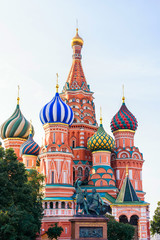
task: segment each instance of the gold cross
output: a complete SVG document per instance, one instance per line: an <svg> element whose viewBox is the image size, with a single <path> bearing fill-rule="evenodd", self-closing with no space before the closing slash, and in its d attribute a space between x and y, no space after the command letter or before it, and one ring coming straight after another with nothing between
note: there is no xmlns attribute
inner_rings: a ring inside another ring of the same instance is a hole
<svg viewBox="0 0 160 240"><path fill-rule="evenodd" d="M17 105L19 105L19 99L20 101L19 94L20 86L18 84L18 94L17 101Z"/></svg>
<svg viewBox="0 0 160 240"><path fill-rule="evenodd" d="M122 100L123 104L125 102L124 91L124 83L122 86L123 95Z"/></svg>
<svg viewBox="0 0 160 240"><path fill-rule="evenodd" d="M57 78L56 83L56 91L58 94L58 89L59 87L58 82L58 78L59 76L57 72L56 74Z"/></svg>
<svg viewBox="0 0 160 240"><path fill-rule="evenodd" d="M100 124L102 124L102 108L100 106Z"/></svg>

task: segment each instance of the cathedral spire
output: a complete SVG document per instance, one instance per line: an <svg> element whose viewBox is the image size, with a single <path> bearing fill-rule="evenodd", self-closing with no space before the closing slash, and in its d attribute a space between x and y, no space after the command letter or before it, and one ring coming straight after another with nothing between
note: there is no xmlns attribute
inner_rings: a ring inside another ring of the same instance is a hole
<svg viewBox="0 0 160 240"><path fill-rule="evenodd" d="M71 68L65 85L63 92L66 90L82 90L88 92L90 92L89 85L87 85L86 79L84 74L81 62L82 55L81 54L81 50L84 42L82 38L80 37L78 32L78 28L76 28L76 33L75 37L72 38L71 45L73 49L73 53L72 58L73 59Z"/></svg>

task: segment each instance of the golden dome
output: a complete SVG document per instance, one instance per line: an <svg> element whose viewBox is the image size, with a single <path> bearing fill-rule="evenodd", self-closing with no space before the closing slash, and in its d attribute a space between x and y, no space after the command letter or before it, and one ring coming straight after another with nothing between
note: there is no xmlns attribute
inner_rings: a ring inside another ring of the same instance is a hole
<svg viewBox="0 0 160 240"><path fill-rule="evenodd" d="M74 36L71 42L71 46L73 47L74 45L78 45L83 46L83 42L84 43L82 38L79 36L78 32L78 28L76 28L76 33L75 38Z"/></svg>

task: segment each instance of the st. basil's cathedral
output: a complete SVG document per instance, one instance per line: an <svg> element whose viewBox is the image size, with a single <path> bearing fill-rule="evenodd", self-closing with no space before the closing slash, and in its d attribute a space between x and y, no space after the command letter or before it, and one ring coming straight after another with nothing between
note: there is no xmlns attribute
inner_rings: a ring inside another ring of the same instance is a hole
<svg viewBox="0 0 160 240"><path fill-rule="evenodd" d="M1 125L0 134L3 140L5 148L13 148L17 156L19 161L24 163L27 170L35 168L45 176L44 198L43 200L44 216L42 221L41 234L41 239L47 239L45 231L56 221L64 230L60 238L61 239L71 240L71 224L69 220L74 216L76 207L74 183L79 177L83 183L82 189L86 189L89 194L94 187L103 200L109 207L110 214L114 216L117 221L134 225L136 230L135 239L146 240L150 240L149 221L149 203L145 202L145 192L143 191L142 180L143 155L134 144L134 136L138 126L136 118L128 109L126 105L124 95L122 99L122 105L111 121L110 127L114 137L110 136L104 129L102 121L102 116L100 116L100 124L97 123L96 118L93 93L87 83L83 70L81 62L82 57L81 52L83 45L83 39L79 36L77 28L75 37L72 39L71 44L73 50L72 61L72 65L66 82L61 93L57 92L59 87L57 81L55 96L50 96L51 100L41 109L39 117L46 136L41 147L33 140L34 132L34 128L26 119L21 112L18 95L16 109L10 118L9 118Z"/></svg>

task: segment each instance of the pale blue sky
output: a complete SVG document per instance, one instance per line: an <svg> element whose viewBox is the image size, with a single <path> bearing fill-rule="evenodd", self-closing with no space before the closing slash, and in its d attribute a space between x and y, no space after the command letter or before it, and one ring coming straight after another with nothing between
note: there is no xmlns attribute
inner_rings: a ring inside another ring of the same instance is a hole
<svg viewBox="0 0 160 240"><path fill-rule="evenodd" d="M22 112L27 119L32 119L35 130L35 140L40 144L44 132L39 119L39 112L42 106L52 98L55 92L56 71L60 77L59 87L61 90L67 78L70 68L72 60L72 52L70 41L75 34L76 22L78 18L79 32L84 41L82 64L88 84L94 92L97 120L99 119L99 109L102 105L103 117L103 121L106 131L111 134L110 127L110 121L113 115L117 112L121 105L122 89L122 84L125 84L125 90L126 104L130 110L137 118L139 126L135 136L135 145L143 152L145 161L143 169L143 185L146 192L146 201L151 202L151 216L156 206L157 201L160 201L160 167L159 146L160 126L159 122L160 116L160 16L160 1L148 0L120 1L122 0L82 0L80 1L60 0L55 1L51 0L30 0L26 1L20 0L0 0L0 101L1 110L0 119L1 124L13 113L16 105L17 89L17 85L20 84L20 103Z"/></svg>

